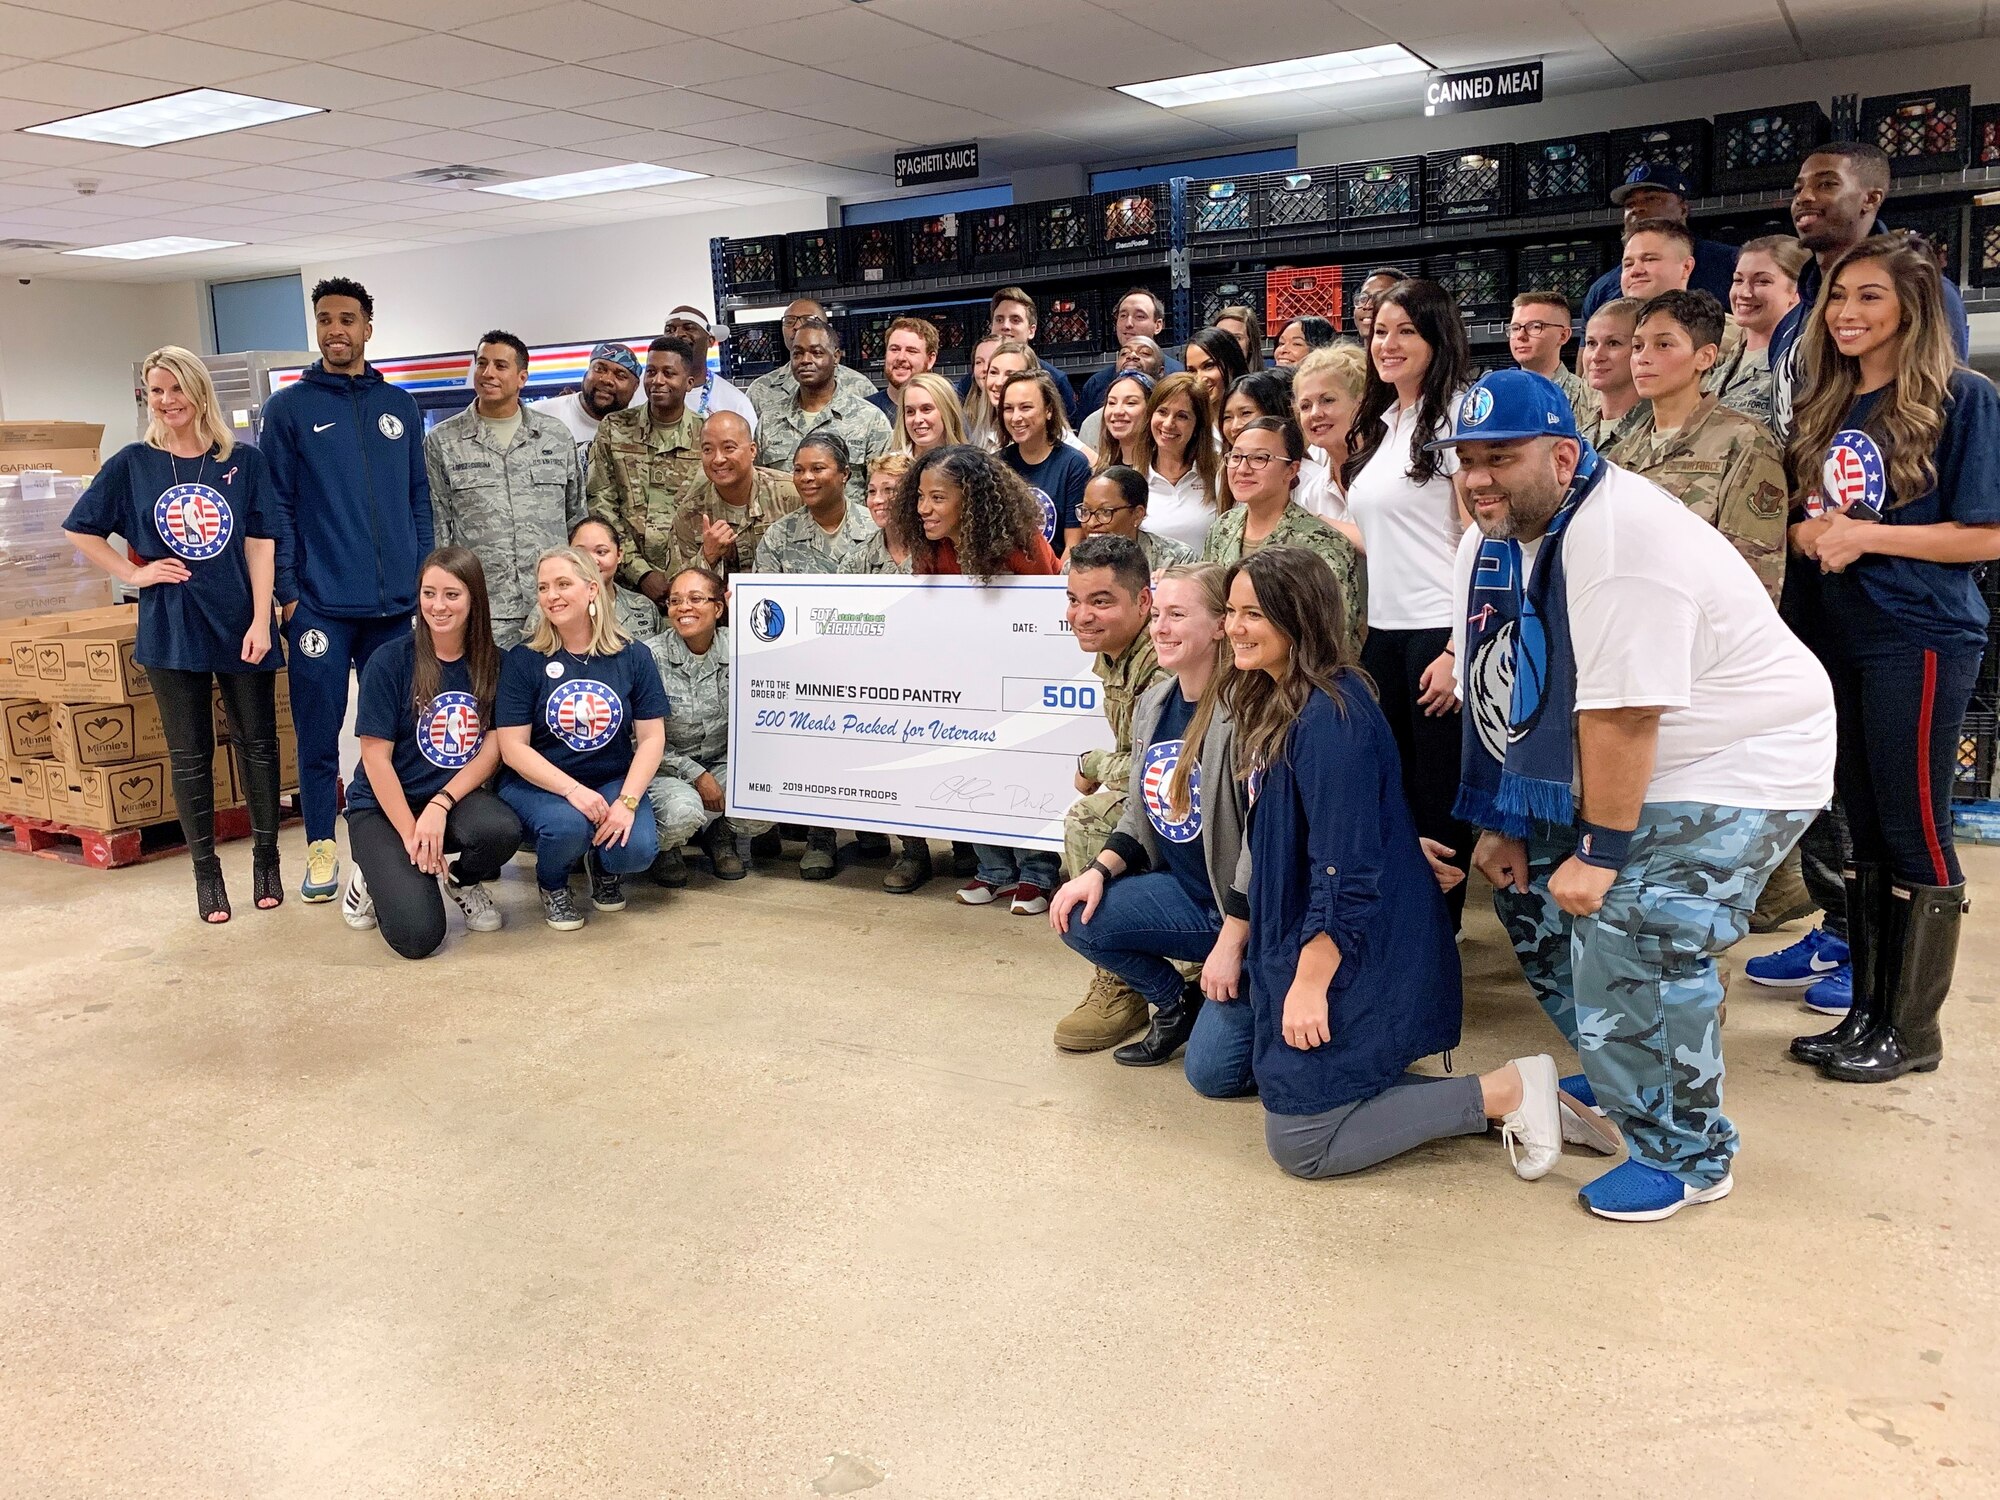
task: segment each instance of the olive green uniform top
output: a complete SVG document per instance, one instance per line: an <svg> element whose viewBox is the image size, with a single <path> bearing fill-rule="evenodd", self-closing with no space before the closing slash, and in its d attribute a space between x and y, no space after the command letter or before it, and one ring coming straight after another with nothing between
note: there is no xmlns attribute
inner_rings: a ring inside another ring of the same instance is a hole
<svg viewBox="0 0 2000 1500"><path fill-rule="evenodd" d="M1099 783L1102 791L1127 792L1133 749L1131 739L1133 713L1138 697L1154 684L1170 675L1160 665L1148 630L1142 627L1132 643L1117 657L1098 652L1091 667L1104 686L1104 711L1114 734L1114 747L1087 751L1079 759L1079 769L1084 776Z"/></svg>
<svg viewBox="0 0 2000 1500"><path fill-rule="evenodd" d="M647 403L610 414L600 424L590 450L586 491L590 513L608 525L621 546L618 580L636 588L646 573L671 569L670 525L683 495L701 476L699 452L701 419L687 407L675 423L657 424Z"/></svg>
<svg viewBox="0 0 2000 1500"><path fill-rule="evenodd" d="M1715 373L1703 388L1718 393L1722 405L1745 415L1769 428L1773 423L1773 378L1769 363L1769 346L1754 351L1740 343L1733 359L1726 363L1718 363Z"/></svg>
<svg viewBox="0 0 2000 1500"><path fill-rule="evenodd" d="M1613 462L1660 485L1721 531L1750 564L1775 601L1782 586L1788 486L1781 451L1768 429L1753 419L1724 406L1714 394L1706 395L1677 433L1658 434L1650 409L1640 423L1622 435L1605 454Z"/></svg>
<svg viewBox="0 0 2000 1500"><path fill-rule="evenodd" d="M1162 569L1173 565L1193 563L1199 560L1193 550L1175 539L1141 529L1137 541L1146 557L1150 573L1156 578ZM1065 553L1061 564L1064 574L1068 571L1070 554Z"/></svg>
<svg viewBox="0 0 2000 1500"><path fill-rule="evenodd" d="M753 568L757 549L766 529L778 519L801 508L790 476L770 469L754 468L748 502L742 506L728 504L720 496L704 472L684 494L670 524L670 551L673 569L694 565L711 566L724 577ZM702 554L703 520L727 521L736 531L735 543L712 565Z"/></svg>
<svg viewBox="0 0 2000 1500"><path fill-rule="evenodd" d="M708 651L697 656L671 628L663 631L645 642L654 659L671 708L665 725L666 743L658 774L690 782L726 763L728 737L730 643L728 627L720 627Z"/></svg>
<svg viewBox="0 0 2000 1500"><path fill-rule="evenodd" d="M1604 452L1627 433L1641 424L1650 422L1651 403L1642 398L1623 417L1608 421L1595 406L1588 421L1578 420L1579 434L1600 452Z"/></svg>
<svg viewBox="0 0 2000 1500"><path fill-rule="evenodd" d="M836 530L828 534L804 505L775 521L766 529L755 550L755 569L761 573L802 574L832 574L850 571L846 564L861 556L870 540L880 532L865 506L849 503Z"/></svg>
<svg viewBox="0 0 2000 1500"><path fill-rule="evenodd" d="M1220 514L1207 531L1201 561L1227 565L1235 563L1246 553L1274 546L1300 546L1320 556L1331 569L1345 605L1348 644L1357 659L1365 635L1367 591L1365 568L1360 554L1347 537L1288 499L1274 528L1261 542L1246 545L1245 533L1249 516L1248 507L1239 504Z"/></svg>
<svg viewBox="0 0 2000 1500"><path fill-rule="evenodd" d="M799 388L796 378L787 362L755 378L744 391L754 410L761 413L763 405L770 401L789 402L795 399ZM835 367L836 390L852 393L865 401L877 393L872 380L860 371L842 364Z"/></svg>
<svg viewBox="0 0 2000 1500"><path fill-rule="evenodd" d="M844 574L879 575L908 575L913 571L909 557L898 563L890 554L886 534L877 528L863 547L844 562L840 570Z"/></svg>
<svg viewBox="0 0 2000 1500"><path fill-rule="evenodd" d="M847 497L855 505L865 505L868 465L889 449L893 431L880 410L864 395L837 385L827 405L810 413L799 406L796 382L788 397L773 392L755 401L758 419L757 456L759 464L788 472L800 443L810 434L824 429L838 435L847 447L849 458Z"/></svg>
<svg viewBox="0 0 2000 1500"><path fill-rule="evenodd" d="M1568 399L1580 430L1585 423L1591 419L1596 407L1595 395L1582 379L1559 362L1556 371L1550 378Z"/></svg>

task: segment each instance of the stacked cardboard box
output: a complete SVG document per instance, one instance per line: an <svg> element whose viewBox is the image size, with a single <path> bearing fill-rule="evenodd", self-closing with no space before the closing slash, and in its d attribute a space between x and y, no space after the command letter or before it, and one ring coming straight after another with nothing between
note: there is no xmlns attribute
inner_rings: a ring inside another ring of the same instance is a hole
<svg viewBox="0 0 2000 1500"><path fill-rule="evenodd" d="M0 473L0 617L21 617L107 606L116 601L112 580L101 570L83 558L63 534L62 523L89 481L40 469L16 473ZM0 465L10 456L0 446Z"/></svg>

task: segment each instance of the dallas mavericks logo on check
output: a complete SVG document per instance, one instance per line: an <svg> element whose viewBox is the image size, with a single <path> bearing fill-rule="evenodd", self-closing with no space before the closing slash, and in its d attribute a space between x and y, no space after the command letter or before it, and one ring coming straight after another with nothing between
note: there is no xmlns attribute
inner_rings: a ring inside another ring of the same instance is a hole
<svg viewBox="0 0 2000 1500"><path fill-rule="evenodd" d="M155 525L163 541L177 556L190 561L211 559L223 551L233 535L235 517L226 499L218 490L201 483L177 484L161 494L155 505Z"/></svg>
<svg viewBox="0 0 2000 1500"><path fill-rule="evenodd" d="M455 690L441 693L434 699L417 730L417 744L424 758L436 767L455 770L464 767L478 752L483 736L476 700L470 693Z"/></svg>
<svg viewBox="0 0 2000 1500"><path fill-rule="evenodd" d="M1198 763L1189 767L1188 808L1185 818L1175 819L1167 792L1181 756L1183 741L1175 740L1156 743L1148 748L1142 765L1140 783L1143 801L1148 818L1159 835L1170 842L1187 843L1199 836L1202 828L1201 803L1201 771Z"/></svg>
<svg viewBox="0 0 2000 1500"><path fill-rule="evenodd" d="M1886 470L1880 447L1865 431L1846 429L1836 433L1823 466L1819 514L1832 510L1880 517L1887 497Z"/></svg>
<svg viewBox="0 0 2000 1500"><path fill-rule="evenodd" d="M622 726L624 714L622 702L607 684L593 679L574 679L560 685L551 692L545 708L545 722L550 731L572 750L580 753L593 751L607 745Z"/></svg>
<svg viewBox="0 0 2000 1500"><path fill-rule="evenodd" d="M1461 425L1467 427L1479 426L1490 416L1493 408L1493 397L1490 390L1480 385L1468 393L1461 407Z"/></svg>
<svg viewBox="0 0 2000 1500"><path fill-rule="evenodd" d="M775 601L765 597L752 606L749 618L752 631L758 640L768 643L778 638L784 631L786 620L784 609Z"/></svg>
<svg viewBox="0 0 2000 1500"><path fill-rule="evenodd" d="M1042 530L1045 541L1053 545L1057 534L1058 512L1051 498L1040 488L1030 487L1030 491L1040 508L1042 515Z"/></svg>

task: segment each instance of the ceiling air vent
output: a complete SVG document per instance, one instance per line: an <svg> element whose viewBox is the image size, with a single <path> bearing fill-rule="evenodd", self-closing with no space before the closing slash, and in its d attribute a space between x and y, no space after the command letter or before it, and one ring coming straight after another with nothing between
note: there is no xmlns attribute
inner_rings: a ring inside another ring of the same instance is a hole
<svg viewBox="0 0 2000 1500"><path fill-rule="evenodd" d="M71 248L68 243L26 238L0 239L0 252L9 251L62 251Z"/></svg>
<svg viewBox="0 0 2000 1500"><path fill-rule="evenodd" d="M519 174L506 172L495 169L462 164L454 164L429 168L391 179L396 182L413 185L447 188L473 188L522 180Z"/></svg>

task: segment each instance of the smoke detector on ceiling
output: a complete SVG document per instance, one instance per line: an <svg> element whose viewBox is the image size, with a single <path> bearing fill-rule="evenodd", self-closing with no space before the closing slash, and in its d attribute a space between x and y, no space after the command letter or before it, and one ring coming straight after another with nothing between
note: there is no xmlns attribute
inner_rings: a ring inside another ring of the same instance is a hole
<svg viewBox="0 0 2000 1500"><path fill-rule="evenodd" d="M62 251L71 248L68 243L26 238L0 239L0 252L11 251Z"/></svg>
<svg viewBox="0 0 2000 1500"><path fill-rule="evenodd" d="M396 182L413 185L452 188L472 188L521 180L520 174L506 172L491 168L460 164L451 164L425 169L391 179Z"/></svg>

